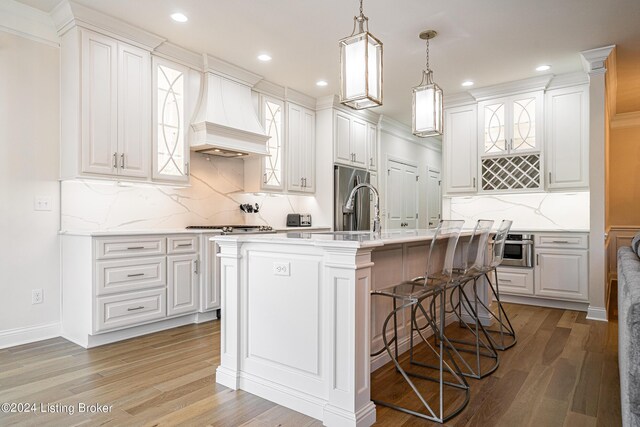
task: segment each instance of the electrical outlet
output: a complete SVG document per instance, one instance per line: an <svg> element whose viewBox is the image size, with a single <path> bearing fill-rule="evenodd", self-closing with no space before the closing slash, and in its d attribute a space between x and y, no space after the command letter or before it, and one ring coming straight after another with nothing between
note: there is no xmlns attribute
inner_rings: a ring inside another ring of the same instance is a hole
<svg viewBox="0 0 640 427"><path fill-rule="evenodd" d="M286 276L290 276L290 263L288 262L274 262L273 265L273 272L275 275Z"/></svg>
<svg viewBox="0 0 640 427"><path fill-rule="evenodd" d="M39 304L43 302L43 289L36 289L32 290L32 304Z"/></svg>
<svg viewBox="0 0 640 427"><path fill-rule="evenodd" d="M37 196L34 200L34 210L37 211L51 211L52 209L52 197L50 196Z"/></svg>

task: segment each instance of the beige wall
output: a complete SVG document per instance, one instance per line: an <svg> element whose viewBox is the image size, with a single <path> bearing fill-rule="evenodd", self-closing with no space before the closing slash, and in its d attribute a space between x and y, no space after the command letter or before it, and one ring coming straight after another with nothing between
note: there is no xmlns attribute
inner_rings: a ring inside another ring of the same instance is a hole
<svg viewBox="0 0 640 427"><path fill-rule="evenodd" d="M55 331L59 322L60 295L59 274L59 242L58 238L59 218L59 48L0 31L0 249L0 347L17 334L42 336L41 330ZM34 211L34 199L41 196L50 197L52 204L50 211ZM44 289L44 303L31 305L31 292L37 288Z"/></svg>
<svg viewBox="0 0 640 427"><path fill-rule="evenodd" d="M640 226L640 126L617 128L610 129L609 165L609 225L614 227L619 226Z"/></svg>

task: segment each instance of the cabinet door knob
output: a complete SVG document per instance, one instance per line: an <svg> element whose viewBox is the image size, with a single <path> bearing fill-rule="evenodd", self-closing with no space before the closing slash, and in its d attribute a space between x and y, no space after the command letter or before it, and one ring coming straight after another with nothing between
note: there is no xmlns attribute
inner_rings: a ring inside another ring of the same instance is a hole
<svg viewBox="0 0 640 427"><path fill-rule="evenodd" d="M264 173L263 176L263 183L266 184L267 182L267 173Z"/></svg>

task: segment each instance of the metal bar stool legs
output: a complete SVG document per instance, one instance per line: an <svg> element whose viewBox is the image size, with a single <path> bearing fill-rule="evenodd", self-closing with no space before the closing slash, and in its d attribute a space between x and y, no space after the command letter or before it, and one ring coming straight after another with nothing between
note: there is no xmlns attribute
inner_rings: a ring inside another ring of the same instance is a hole
<svg viewBox="0 0 640 427"><path fill-rule="evenodd" d="M400 373L420 402L423 411L421 412L378 399L372 398L375 404L384 406L428 420L442 423L461 412L468 403L470 395L469 386L452 357L450 352L445 343L446 339L441 329L437 327L437 322L430 318L422 306L419 307L425 316L428 325L439 338L439 345L433 346L420 330L418 335L424 343L430 354L434 354L438 359L438 375L434 377L405 370L398 360L397 346L398 342L397 335L397 313L409 307L413 314L418 307L418 299L403 300L399 307L397 303L400 298L393 297L394 301L394 309L385 319L382 330L382 337L384 348L376 354L386 351L393 362L396 371ZM438 387L437 393L438 397L437 408L428 402L418 388L412 378L418 378L437 383ZM444 401L444 395L445 387L453 387L464 391L464 396L460 404L445 414ZM387 339L387 330L392 319L394 326L394 334L391 339ZM444 298L445 292L439 292L434 298ZM445 379L445 374L453 378L449 381ZM446 354L449 359L453 362L448 362ZM393 352L391 347L392 343L394 347ZM412 315L412 325L414 320ZM443 317L439 320L444 321Z"/></svg>
<svg viewBox="0 0 640 427"><path fill-rule="evenodd" d="M517 340L514 328L500 300L498 275L497 274L497 268L492 268L495 280L493 284L489 277L489 271L483 275L486 279L489 287L497 304L497 314L492 311L481 301L481 305L489 312L492 318L497 322L496 329L486 329L490 334L490 338L495 348L502 351L506 350L514 346L517 342ZM499 337L494 337L495 335L499 335Z"/></svg>

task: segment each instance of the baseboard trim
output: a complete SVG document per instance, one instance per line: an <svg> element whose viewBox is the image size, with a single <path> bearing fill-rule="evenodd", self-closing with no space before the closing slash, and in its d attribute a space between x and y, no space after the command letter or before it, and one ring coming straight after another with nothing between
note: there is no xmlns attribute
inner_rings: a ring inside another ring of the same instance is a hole
<svg viewBox="0 0 640 427"><path fill-rule="evenodd" d="M536 297L532 297L513 295L508 295L501 292L500 297L501 302L544 307L561 309L579 311L587 312L589 307L588 303L558 300L548 299Z"/></svg>
<svg viewBox="0 0 640 427"><path fill-rule="evenodd" d="M207 322L217 318L215 309L214 311L199 313L195 313L133 327L118 330L110 332L106 332L93 335L83 334L77 336L69 333L63 330L60 336L85 348L91 348L144 335L190 324Z"/></svg>
<svg viewBox="0 0 640 427"><path fill-rule="evenodd" d="M22 328L18 328L0 332L0 349L21 345L44 340L59 337L60 335L61 327L60 322L45 324Z"/></svg>
<svg viewBox="0 0 640 427"><path fill-rule="evenodd" d="M605 308L603 307L597 307L589 306L587 312L586 320L590 320L601 321L607 322L608 321L607 312Z"/></svg>

